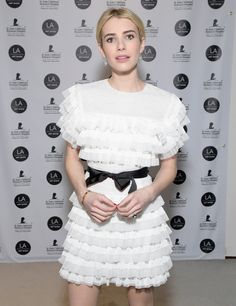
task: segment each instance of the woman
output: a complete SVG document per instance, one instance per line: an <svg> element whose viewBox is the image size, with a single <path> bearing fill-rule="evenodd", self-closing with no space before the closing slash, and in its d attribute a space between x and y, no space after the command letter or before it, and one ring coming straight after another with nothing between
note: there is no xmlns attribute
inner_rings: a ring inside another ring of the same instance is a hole
<svg viewBox="0 0 236 306"><path fill-rule="evenodd" d="M170 257L171 249L170 230L166 223L168 219L162 207L163 203L160 193L172 182L176 175L176 153L187 137L183 127L188 121L184 107L176 96L142 81L138 76L137 67L139 58L144 49L145 35L143 23L137 15L125 8L105 10L97 23L97 39L99 50L112 71L110 78L88 84L72 86L64 92L65 99L61 106L62 116L58 122L63 137L67 142L65 163L67 174L74 188L74 192L70 199L73 203L66 228L68 232L64 245L64 250L60 260L62 264L60 275L69 282L69 297L71 306L96 306L100 286L104 284L128 287L128 300L130 306L153 306L153 288L166 282L172 265ZM160 160L160 168L153 183L147 167L159 165ZM89 169L85 174L81 160L86 160Z"/></svg>

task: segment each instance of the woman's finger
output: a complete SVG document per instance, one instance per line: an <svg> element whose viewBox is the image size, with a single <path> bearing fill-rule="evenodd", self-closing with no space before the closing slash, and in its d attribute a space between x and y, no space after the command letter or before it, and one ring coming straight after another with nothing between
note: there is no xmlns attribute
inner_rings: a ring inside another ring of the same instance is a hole
<svg viewBox="0 0 236 306"><path fill-rule="evenodd" d="M103 195L102 194L99 198L99 201L104 204L110 209L112 209L116 208L116 204L114 203L109 199L105 196Z"/></svg>
<svg viewBox="0 0 236 306"><path fill-rule="evenodd" d="M102 221L94 216L91 215L91 218L98 223L102 223Z"/></svg>
<svg viewBox="0 0 236 306"><path fill-rule="evenodd" d="M98 220L100 221L98 222L103 222L107 220L108 219L110 218L103 216L102 216L96 213L92 212L91 211L90 216L97 219Z"/></svg>
<svg viewBox="0 0 236 306"><path fill-rule="evenodd" d="M120 208L128 205L133 198L133 194L130 194L124 198L118 205Z"/></svg>
<svg viewBox="0 0 236 306"><path fill-rule="evenodd" d="M117 208L117 209L120 215L124 216L128 216L129 215L131 210L135 209L137 210L136 204L137 205L136 201L132 200L125 206L121 207L119 207L119 204Z"/></svg>
<svg viewBox="0 0 236 306"><path fill-rule="evenodd" d="M143 209L138 209L138 210L134 208L134 209L129 212L130 214L126 217L129 218L133 218L134 216L139 214L142 210Z"/></svg>
<svg viewBox="0 0 236 306"><path fill-rule="evenodd" d="M94 205L91 209L91 213L96 213L101 216L106 217L110 216L111 214L112 216L112 212L103 210L100 206L95 207Z"/></svg>

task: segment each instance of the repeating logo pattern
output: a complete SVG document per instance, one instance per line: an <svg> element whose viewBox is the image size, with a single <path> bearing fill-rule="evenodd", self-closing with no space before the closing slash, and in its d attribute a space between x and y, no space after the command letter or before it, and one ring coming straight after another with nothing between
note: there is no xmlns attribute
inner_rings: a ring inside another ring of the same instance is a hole
<svg viewBox="0 0 236 306"><path fill-rule="evenodd" d="M187 20L180 20L176 23L175 27L175 31L177 35L182 36L186 36L190 33L191 29L191 25L189 21Z"/></svg>
<svg viewBox="0 0 236 306"><path fill-rule="evenodd" d="M18 208L23 209L29 206L30 202L30 197L26 194L19 194L15 196L14 201L15 204Z"/></svg>
<svg viewBox="0 0 236 306"><path fill-rule="evenodd" d="M23 161L27 160L27 159L29 156L29 152L27 148L22 146L19 146L14 149L12 154L14 159L19 162L23 162Z"/></svg>
<svg viewBox="0 0 236 306"><path fill-rule="evenodd" d="M25 51L23 47L19 45L14 45L9 48L9 57L14 61L21 61L25 56Z"/></svg>
<svg viewBox="0 0 236 306"><path fill-rule="evenodd" d="M7 5L12 8L19 8L21 5L23 0L6 0Z"/></svg>
<svg viewBox="0 0 236 306"><path fill-rule="evenodd" d="M27 104L26 100L22 99L24 98L16 97L18 98L13 99L11 103L11 108L14 112L19 114L25 112L27 108Z"/></svg>
<svg viewBox="0 0 236 306"><path fill-rule="evenodd" d="M5 0L2 8L8 17L3 25L3 44L4 55L0 64L10 73L3 74L4 88L2 105L3 109L3 123L10 122L6 126L6 141L3 145L9 146L9 158L12 164L10 176L11 191L10 199L13 221L11 231L13 244L12 257L37 256L37 252L49 257L58 257L63 250L62 243L64 236L63 221L68 211L67 206L69 194L66 190L63 166L64 152L64 144L60 136L61 130L56 124L60 114L61 91L73 84L91 82L104 77L101 72L104 68L104 75L109 76L109 68L104 66L97 52L95 40L97 18L105 7L130 7L141 16L144 23L146 36L146 45L139 62L142 79L146 82L172 92L177 95L184 104L191 122L184 130L190 135L190 141L177 152L178 170L166 200L173 242L173 256L186 258L192 252L188 237L194 230L199 231L194 233L199 254L208 258L215 255L221 247L217 229L221 227L222 197L220 185L224 179L224 170L219 165L224 153L226 115L228 104L225 93L229 92L229 85L225 77L224 65L228 63L231 43L228 39L230 31L230 22L225 23L224 15L228 14L224 0L208 0L201 6L208 15L202 22L201 31L192 16L199 7L197 1L187 0L176 0L171 2L167 13L164 1L152 0L103 0L103 8L99 1L83 0L74 0L68 8L71 14L71 20L65 19L61 0L39 0L34 25L21 14L26 8L24 0ZM44 249L39 251L35 245L35 217L32 212L32 207L44 215L39 232L45 239ZM170 19L167 27L166 18Z"/></svg>
<svg viewBox="0 0 236 306"><path fill-rule="evenodd" d="M15 250L18 254L23 256L28 254L31 250L31 246L29 242L24 240L17 242L17 244L15 246Z"/></svg>
<svg viewBox="0 0 236 306"><path fill-rule="evenodd" d="M79 46L76 50L76 56L78 60L82 62L86 62L89 61L92 56L92 52L91 48L85 45L83 45Z"/></svg>
<svg viewBox="0 0 236 306"><path fill-rule="evenodd" d="M225 1L226 0L208 0L208 3L210 7L214 9L218 9L222 7Z"/></svg>
<svg viewBox="0 0 236 306"><path fill-rule="evenodd" d="M75 4L78 8L83 10L84 9L90 8L89 7L91 4L91 0L74 0Z"/></svg>
<svg viewBox="0 0 236 306"><path fill-rule="evenodd" d="M52 185L56 185L60 184L60 183L62 180L62 174L57 170L52 170L48 172L47 175L47 179L48 183Z"/></svg>
<svg viewBox="0 0 236 306"><path fill-rule="evenodd" d="M144 9L151 10L155 8L158 2L158 0L141 0L141 4Z"/></svg>
<svg viewBox="0 0 236 306"><path fill-rule="evenodd" d="M222 55L222 49L217 45L212 45L208 47L206 51L206 56L209 61L214 62L220 59Z"/></svg>
<svg viewBox="0 0 236 306"><path fill-rule="evenodd" d="M57 74L52 73L50 73L46 75L44 79L44 83L47 88L53 90L57 88L60 84L60 79Z"/></svg>
<svg viewBox="0 0 236 306"><path fill-rule="evenodd" d="M59 29L59 25L58 24L55 20L49 19L47 20L45 20L42 25L42 29L45 35L46 34L48 36L53 36L57 34Z"/></svg>
<svg viewBox="0 0 236 306"><path fill-rule="evenodd" d="M176 88L181 90L186 88L187 87L189 83L189 79L187 75L182 73L181 73L177 75L176 75L173 80L173 83Z"/></svg>
<svg viewBox="0 0 236 306"><path fill-rule="evenodd" d="M61 229L63 225L63 223L60 217L56 216L54 216L50 218L49 219L47 223L49 229L53 231L57 231Z"/></svg>

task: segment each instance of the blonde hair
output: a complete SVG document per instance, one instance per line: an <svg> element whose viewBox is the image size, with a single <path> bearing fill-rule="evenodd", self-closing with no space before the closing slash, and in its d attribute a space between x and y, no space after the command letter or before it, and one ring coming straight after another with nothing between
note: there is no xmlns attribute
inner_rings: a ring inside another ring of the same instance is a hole
<svg viewBox="0 0 236 306"><path fill-rule="evenodd" d="M132 11L126 8L110 8L103 12L97 23L96 34L96 39L98 43L98 44L102 45L102 29L106 22L113 17L122 18L126 18L128 19L135 24L138 30L140 41L145 38L145 30L144 25L140 17L137 15Z"/></svg>

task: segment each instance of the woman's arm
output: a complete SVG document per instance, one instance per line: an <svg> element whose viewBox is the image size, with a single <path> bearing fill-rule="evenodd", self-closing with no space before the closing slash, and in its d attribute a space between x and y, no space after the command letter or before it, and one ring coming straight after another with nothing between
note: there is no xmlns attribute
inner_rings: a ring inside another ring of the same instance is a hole
<svg viewBox="0 0 236 306"><path fill-rule="evenodd" d="M73 149L69 143L67 143L65 157L65 166L66 172L75 192L79 201L81 202L83 195L87 190L87 187L85 182L84 173L84 169L81 161L78 156L79 151L79 147L78 149Z"/></svg>
<svg viewBox="0 0 236 306"><path fill-rule="evenodd" d="M176 176L177 172L177 159L176 155L167 159L161 160L161 165L159 170L151 186L151 188L153 192L153 200L163 191L168 187L170 183L172 183Z"/></svg>
<svg viewBox="0 0 236 306"><path fill-rule="evenodd" d="M161 163L160 168L152 184L143 188L139 189L134 192L129 194L117 207L119 214L126 217L131 217L135 214L137 214L140 212L162 192L174 179L176 176L177 169L176 162L176 154L175 156L162 160Z"/></svg>
<svg viewBox="0 0 236 306"><path fill-rule="evenodd" d="M69 179L73 187L78 199L81 204L83 196L88 189L87 188L85 181L84 173L84 169L81 161L78 156L79 148L77 149L72 148L68 142L66 147L65 164L65 168ZM109 199L104 195L94 192L89 192L84 199L83 204L87 212L94 220L98 222L102 222L110 218L116 209L116 205Z"/></svg>

